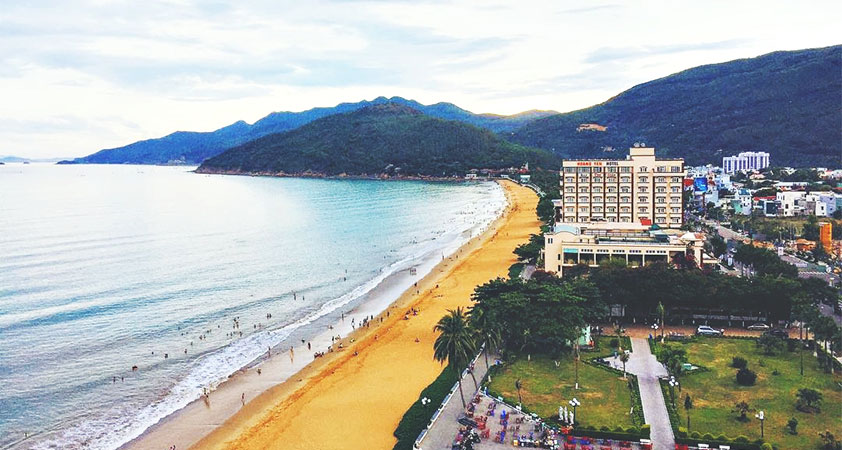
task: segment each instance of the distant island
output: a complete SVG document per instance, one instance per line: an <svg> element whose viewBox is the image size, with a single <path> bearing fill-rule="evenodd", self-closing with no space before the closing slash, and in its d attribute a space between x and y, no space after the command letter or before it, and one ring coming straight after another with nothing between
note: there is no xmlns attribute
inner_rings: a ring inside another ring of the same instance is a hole
<svg viewBox="0 0 842 450"><path fill-rule="evenodd" d="M202 163L196 172L203 173L249 174L289 176L435 177L440 178L461 176L471 169L498 169L522 166L525 162L535 166L554 167L559 164L557 158L548 152L510 143L490 131L457 121L434 118L397 102L367 106L357 111L322 118L292 131L270 135L231 149Z"/></svg>

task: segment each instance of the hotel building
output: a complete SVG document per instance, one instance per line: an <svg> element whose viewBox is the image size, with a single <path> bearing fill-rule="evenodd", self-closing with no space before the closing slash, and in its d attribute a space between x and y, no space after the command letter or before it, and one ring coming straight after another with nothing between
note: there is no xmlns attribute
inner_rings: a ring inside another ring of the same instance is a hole
<svg viewBox="0 0 842 450"><path fill-rule="evenodd" d="M553 231L545 234L544 263L544 270L562 276L565 268L570 268L581 264L590 267L597 267L602 263L612 260L618 260L630 267L638 267L657 262L670 263L679 255L692 257L697 266L717 262L703 253L704 235L697 233L676 234L670 229L670 233L641 224L620 224L600 223L571 225L560 223L555 226Z"/></svg>
<svg viewBox="0 0 842 450"><path fill-rule="evenodd" d="M595 222L639 223L648 225L656 224L663 228L679 228L683 223L683 181L686 175L683 159L656 159L654 148L636 147L630 149L630 153L625 160L565 160L560 174L561 199L554 201L556 223L573 224L583 224Z"/></svg>
<svg viewBox="0 0 842 450"><path fill-rule="evenodd" d="M752 170L759 170L770 166L770 155L766 152L742 152L735 156L723 157L722 165L724 173L734 173L739 171Z"/></svg>

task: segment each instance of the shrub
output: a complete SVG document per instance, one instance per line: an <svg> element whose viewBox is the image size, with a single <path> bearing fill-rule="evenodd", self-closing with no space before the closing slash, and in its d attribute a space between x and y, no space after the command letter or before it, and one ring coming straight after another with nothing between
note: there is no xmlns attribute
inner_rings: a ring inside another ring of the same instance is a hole
<svg viewBox="0 0 842 450"><path fill-rule="evenodd" d="M795 435L797 434L797 430L798 420L793 417L788 420L787 424L788 432L791 434Z"/></svg>
<svg viewBox="0 0 842 450"><path fill-rule="evenodd" d="M755 384L757 376L755 372L747 368L743 368L736 372L736 380L738 384L746 386L751 386Z"/></svg>
<svg viewBox="0 0 842 450"><path fill-rule="evenodd" d="M617 338L611 338L609 342L610 347L615 348L615 349L619 347L619 339Z"/></svg>
<svg viewBox="0 0 842 450"><path fill-rule="evenodd" d="M729 439L725 434L721 434L716 438L718 441L722 441L725 442L729 441Z"/></svg>
<svg viewBox="0 0 842 450"><path fill-rule="evenodd" d="M613 430L618 433L622 433L626 431L622 426L618 426Z"/></svg>
<svg viewBox="0 0 842 450"><path fill-rule="evenodd" d="M731 365L733 368L742 369L747 367L747 361L744 357L736 356L732 358L732 361Z"/></svg>
<svg viewBox="0 0 842 450"><path fill-rule="evenodd" d="M760 448L762 449L760 450L774 450L773 446L770 443L766 442L768 443L763 443Z"/></svg>
<svg viewBox="0 0 842 450"><path fill-rule="evenodd" d="M750 442L749 438L747 436L743 435L739 435L738 437L733 440L736 442L742 443L746 443Z"/></svg>
<svg viewBox="0 0 842 450"><path fill-rule="evenodd" d="M676 437L682 438L686 438L688 435L688 433L687 428L680 426L679 426L677 431L676 433Z"/></svg>
<svg viewBox="0 0 842 450"><path fill-rule="evenodd" d="M787 348L788 352L793 352L797 350L798 341L797 341L793 339L791 340L787 340Z"/></svg>
<svg viewBox="0 0 842 450"><path fill-rule="evenodd" d="M711 441L715 439L715 437L710 433L705 433L702 437L703 440Z"/></svg>
<svg viewBox="0 0 842 450"><path fill-rule="evenodd" d="M700 439L701 437L701 433L697 431L691 431L689 435L691 439Z"/></svg>

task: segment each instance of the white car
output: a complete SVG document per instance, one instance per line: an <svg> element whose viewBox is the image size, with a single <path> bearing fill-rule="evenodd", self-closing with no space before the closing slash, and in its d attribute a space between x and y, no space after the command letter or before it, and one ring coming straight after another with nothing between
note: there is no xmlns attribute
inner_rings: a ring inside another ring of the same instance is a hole
<svg viewBox="0 0 842 450"><path fill-rule="evenodd" d="M748 330L759 331L766 331L772 328L768 325L763 323L754 323L756 324L749 325L747 328Z"/></svg>
<svg viewBox="0 0 842 450"><path fill-rule="evenodd" d="M714 336L719 336L723 334L725 330L718 330L706 325L702 325L697 328L696 333L697 335Z"/></svg>

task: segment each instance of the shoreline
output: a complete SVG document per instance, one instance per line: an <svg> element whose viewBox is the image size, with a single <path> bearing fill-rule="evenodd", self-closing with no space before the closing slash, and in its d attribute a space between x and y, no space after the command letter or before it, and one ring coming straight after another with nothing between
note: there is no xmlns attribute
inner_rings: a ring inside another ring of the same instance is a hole
<svg viewBox="0 0 842 450"><path fill-rule="evenodd" d="M484 182L489 181L493 182L504 180L504 178L487 177L483 178L469 179L454 176L450 177L442 177L422 175L398 175L378 174L374 175L362 174L353 175L344 173L333 175L317 172L307 172L295 173L259 171L258 172L226 169L227 170L220 170L212 168L207 168L203 169L199 165L193 172L198 174L207 175L226 175L260 177L289 178L321 179L338 180L364 180L387 181L417 181L440 182L476 182L480 181Z"/></svg>
<svg viewBox="0 0 842 450"><path fill-rule="evenodd" d="M441 275L445 268L458 259L468 246L477 245L490 231L494 231L511 208L510 193L501 185L505 200L499 213L491 222L462 231L454 241L413 261L410 266L417 269L417 274L411 274L409 268L402 268L388 275L367 292L349 303L313 320L310 326L324 327L314 335L303 329L290 335L284 343L272 349L268 359L265 354L239 369L217 385L208 397L209 403L200 398L192 401L184 407L168 415L119 448L125 449L168 448L174 444L178 448L186 448L195 444L218 426L271 391L296 387L310 375L348 352L350 347L360 340L375 335L390 319L395 320L405 303L402 299L415 296L413 283L419 287ZM367 328L355 327L364 317L374 317ZM314 352L326 352L324 357L314 358ZM443 259L438 258L440 252L449 255ZM301 342L300 337L310 338L307 343ZM342 336L333 343L332 336ZM336 348L341 341L343 349ZM331 345L334 351L326 351Z"/></svg>
<svg viewBox="0 0 842 450"><path fill-rule="evenodd" d="M416 292L405 292L388 309L392 314L370 329L358 330L351 336L356 341L343 352L335 352L310 364L294 377L269 389L244 405L239 405L235 415L222 423L204 424L211 432L191 448L271 448L281 441L284 448L391 448L396 441L392 433L409 406L417 400L418 393L440 374L442 366L432 358L433 326L447 309L469 306L474 287L497 277L506 276L509 266L517 260L512 250L540 228L534 210L538 200L533 191L510 182L501 182L508 200L506 209L487 230L464 245L452 256L441 262L419 282ZM420 311L404 320L404 313L412 308ZM185 427L173 428L174 433L187 431Z"/></svg>

